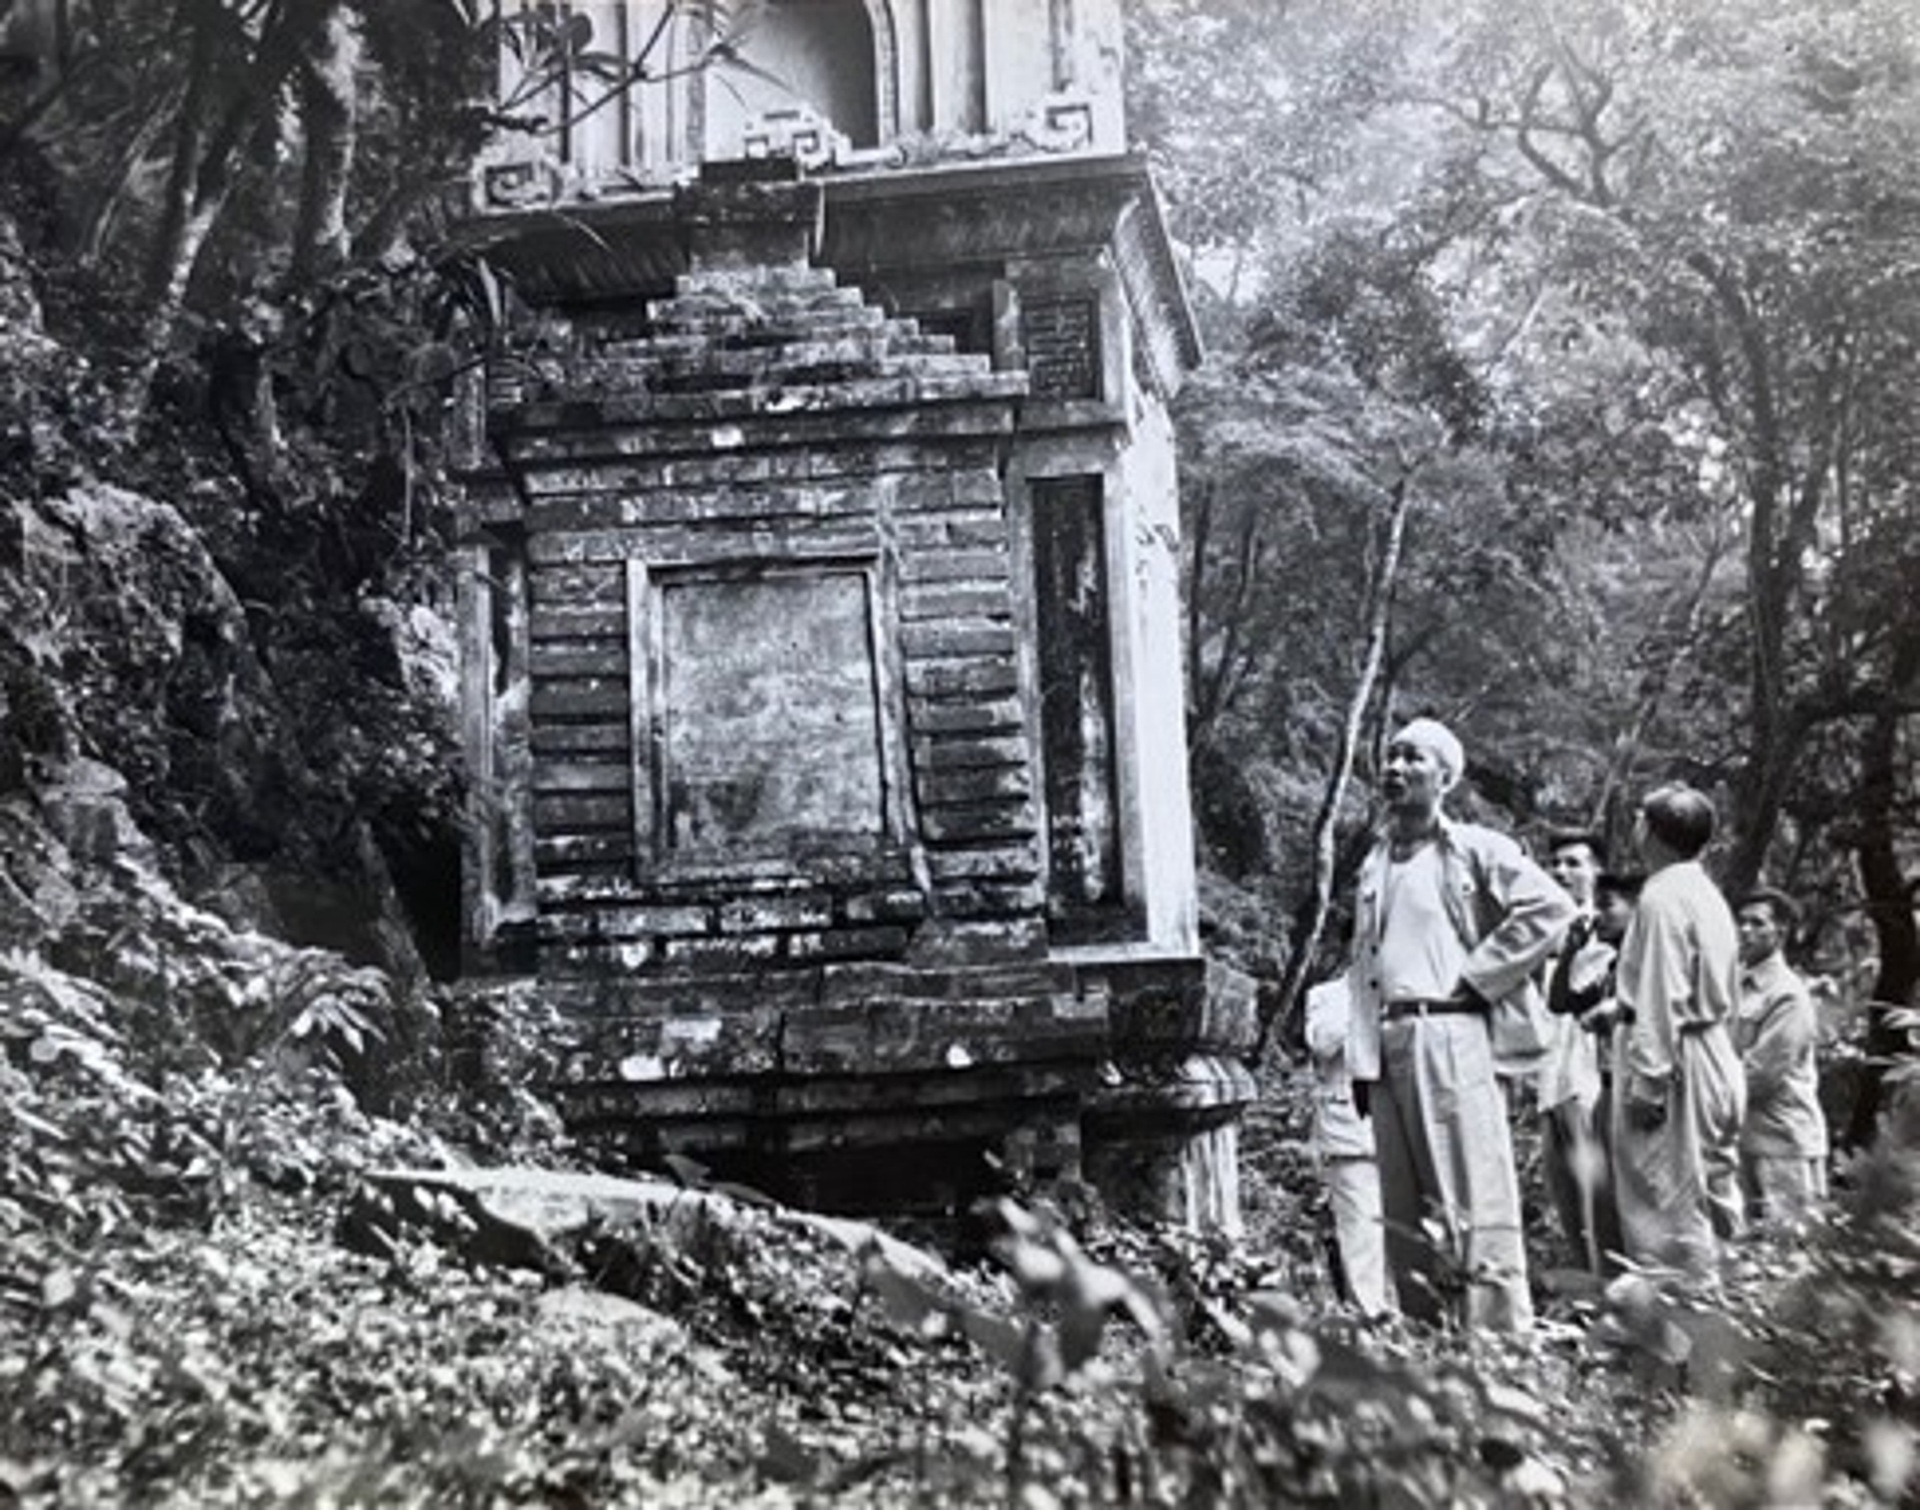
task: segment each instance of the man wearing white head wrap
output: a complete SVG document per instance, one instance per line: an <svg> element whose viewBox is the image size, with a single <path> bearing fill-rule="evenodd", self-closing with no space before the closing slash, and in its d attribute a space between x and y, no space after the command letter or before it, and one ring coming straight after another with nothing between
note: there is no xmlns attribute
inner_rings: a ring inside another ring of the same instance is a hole
<svg viewBox="0 0 1920 1510"><path fill-rule="evenodd" d="M1464 770L1459 739L1433 719L1415 719L1389 741L1381 782L1389 819L1359 873L1347 1059L1358 1108L1373 1118L1394 1283L1404 1310L1431 1319L1450 1301L1468 1323L1522 1330L1531 1322L1517 1178L1505 1100L1497 1082L1490 1020L1496 1003L1533 991L1532 978L1575 913L1572 901L1507 835L1445 816L1441 804ZM1439 1224L1444 1252L1426 1237L1429 1221Z"/></svg>
<svg viewBox="0 0 1920 1510"><path fill-rule="evenodd" d="M1464 773L1464 749L1459 739L1443 724L1432 718L1418 717L1405 724L1394 737L1396 741L1414 745L1431 753L1446 773L1449 786L1456 785Z"/></svg>
<svg viewBox="0 0 1920 1510"><path fill-rule="evenodd" d="M1530 991L1517 990L1504 1000L1491 1019L1496 1074L1511 1115L1520 1108L1522 1094L1530 1094L1544 1068L1553 1028L1539 989ZM1429 751L1448 774L1449 785L1457 785L1464 773L1464 750L1460 741L1443 723L1422 716L1405 724L1394 737Z"/></svg>

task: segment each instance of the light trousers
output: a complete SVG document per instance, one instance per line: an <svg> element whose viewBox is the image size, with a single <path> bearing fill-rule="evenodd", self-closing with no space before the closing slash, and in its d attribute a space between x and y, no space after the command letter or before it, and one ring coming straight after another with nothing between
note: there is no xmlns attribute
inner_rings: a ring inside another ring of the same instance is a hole
<svg viewBox="0 0 1920 1510"><path fill-rule="evenodd" d="M1326 1158L1323 1167L1347 1298L1366 1315L1381 1314L1395 1309L1388 1277L1382 1195L1377 1160L1364 1155Z"/></svg>
<svg viewBox="0 0 1920 1510"><path fill-rule="evenodd" d="M1625 1252L1638 1265L1672 1267L1699 1279L1717 1271L1721 1242L1744 1230L1744 1203L1739 1181L1738 1141L1745 1104L1744 1072L1725 1028L1716 1024L1677 1034L1673 1069L1665 1087L1665 1120L1651 1130L1634 1127L1623 1050L1616 1061L1612 1123L1617 1200Z"/></svg>
<svg viewBox="0 0 1920 1510"><path fill-rule="evenodd" d="M1408 1314L1433 1321L1449 1314L1469 1325L1521 1331L1531 1325L1518 1181L1505 1102L1497 1082L1485 1015L1453 1013L1388 1022L1382 1028L1383 1076L1372 1096L1389 1266L1400 1307Z"/></svg>
<svg viewBox="0 0 1920 1510"><path fill-rule="evenodd" d="M1750 1213L1757 1222L1795 1222L1804 1219L1827 1194L1826 1159L1816 1156L1782 1156L1742 1152L1740 1162L1742 1181Z"/></svg>
<svg viewBox="0 0 1920 1510"><path fill-rule="evenodd" d="M1608 1099L1573 1098L1542 1112L1542 1174L1574 1264L1598 1276L1616 1273L1622 1241L1616 1207L1607 1124Z"/></svg>

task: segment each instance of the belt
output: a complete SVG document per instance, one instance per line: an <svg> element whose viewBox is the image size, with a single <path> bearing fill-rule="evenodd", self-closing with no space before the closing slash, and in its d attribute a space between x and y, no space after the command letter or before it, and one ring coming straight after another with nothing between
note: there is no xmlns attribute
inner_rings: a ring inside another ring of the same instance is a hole
<svg viewBox="0 0 1920 1510"><path fill-rule="evenodd" d="M1381 1020L1387 1022L1441 1015L1480 1015L1485 1009L1484 1004L1477 1001L1471 1002L1454 998L1435 999L1417 998L1382 1003Z"/></svg>

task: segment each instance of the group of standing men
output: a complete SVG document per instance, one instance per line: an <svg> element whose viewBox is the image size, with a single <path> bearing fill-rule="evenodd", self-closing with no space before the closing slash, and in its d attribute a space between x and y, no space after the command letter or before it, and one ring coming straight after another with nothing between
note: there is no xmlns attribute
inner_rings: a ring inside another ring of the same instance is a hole
<svg viewBox="0 0 1920 1510"><path fill-rule="evenodd" d="M1576 1262L1604 1275L1622 1260L1710 1277L1723 1240L1741 1231L1749 1210L1794 1217L1825 1191L1826 1135L1817 1097L1813 1001L1781 956L1793 905L1777 892L1756 892L1734 913L1699 861L1716 824L1710 799L1686 785L1663 785L1642 801L1634 836L1645 878L1607 873L1600 840L1584 833L1557 836L1543 869L1507 834L1450 818L1442 804L1465 769L1461 742L1440 723L1417 718L1389 741L1381 783L1389 820L1358 875L1351 962L1345 977L1309 993L1306 1036L1320 1071L1319 1138L1348 1290L1361 1309L1521 1330L1532 1318L1512 1117L1538 1114L1547 1187Z"/></svg>

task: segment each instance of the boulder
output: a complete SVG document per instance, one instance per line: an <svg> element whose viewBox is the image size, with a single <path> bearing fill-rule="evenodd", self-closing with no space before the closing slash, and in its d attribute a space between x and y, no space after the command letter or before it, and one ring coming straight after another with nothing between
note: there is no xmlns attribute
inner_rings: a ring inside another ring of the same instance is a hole
<svg viewBox="0 0 1920 1510"><path fill-rule="evenodd" d="M638 1229L664 1245L701 1243L709 1230L763 1225L805 1233L846 1250L850 1279L857 1274L859 1257L877 1252L895 1272L933 1283L948 1272L942 1259L865 1223L774 1206L713 1190L692 1189L664 1179L626 1178L590 1172L507 1168L499 1169L384 1169L367 1171L345 1217L342 1236L350 1246L382 1256L392 1253L406 1236L426 1236L479 1263L525 1268L557 1276L570 1273L577 1247L607 1230Z"/></svg>
<svg viewBox="0 0 1920 1510"><path fill-rule="evenodd" d="M83 756L73 756L51 771L39 791L40 804L47 826L76 861L106 868L123 859L147 869L156 866L156 853L150 840L140 829L128 807L128 785L124 777L110 766Z"/></svg>
<svg viewBox="0 0 1920 1510"><path fill-rule="evenodd" d="M653 1309L628 1298L577 1285L568 1285L549 1290L540 1295L535 1308L540 1322L549 1329L564 1329L632 1343L644 1350L657 1349L683 1354L690 1344L687 1333L677 1322Z"/></svg>

